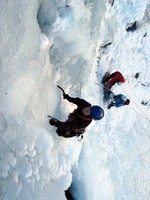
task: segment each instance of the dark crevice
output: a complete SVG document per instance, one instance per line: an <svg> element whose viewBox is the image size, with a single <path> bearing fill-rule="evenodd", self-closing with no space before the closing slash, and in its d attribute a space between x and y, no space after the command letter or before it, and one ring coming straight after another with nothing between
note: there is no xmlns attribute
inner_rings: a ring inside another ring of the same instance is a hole
<svg viewBox="0 0 150 200"><path fill-rule="evenodd" d="M67 199L68 200L76 200L73 196L71 189L71 185L68 189L68 190L65 191L65 195Z"/></svg>

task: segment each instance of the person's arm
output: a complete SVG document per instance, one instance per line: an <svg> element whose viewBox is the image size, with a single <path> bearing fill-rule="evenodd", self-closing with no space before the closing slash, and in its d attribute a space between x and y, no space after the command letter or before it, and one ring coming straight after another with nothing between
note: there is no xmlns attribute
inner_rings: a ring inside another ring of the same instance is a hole
<svg viewBox="0 0 150 200"><path fill-rule="evenodd" d="M105 81L106 83L108 81L115 76L116 72L113 73L106 78Z"/></svg>
<svg viewBox="0 0 150 200"><path fill-rule="evenodd" d="M64 97L64 99L66 99L70 102L75 104L80 107L80 106L84 105L84 107L88 106L87 107L92 105L83 99L77 98L79 97L75 98L71 97L67 94L65 94Z"/></svg>

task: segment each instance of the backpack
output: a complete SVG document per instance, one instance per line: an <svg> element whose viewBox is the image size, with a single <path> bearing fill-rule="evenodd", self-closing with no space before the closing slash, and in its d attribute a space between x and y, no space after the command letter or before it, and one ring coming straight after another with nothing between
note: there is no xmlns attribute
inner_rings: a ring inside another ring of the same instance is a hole
<svg viewBox="0 0 150 200"><path fill-rule="evenodd" d="M76 109L71 113L70 113L68 117L68 121L73 122L75 121L76 116L77 116L83 120L87 121L91 121L93 119L85 116L82 116L77 113L77 109Z"/></svg>
<svg viewBox="0 0 150 200"><path fill-rule="evenodd" d="M77 113L77 109L76 109L71 113L69 114L68 119L67 121L71 122L75 122L76 116L77 116L83 120L87 121L91 121L93 119L91 118L82 116ZM83 128L77 128L73 131L79 136L85 132L85 128L87 127Z"/></svg>

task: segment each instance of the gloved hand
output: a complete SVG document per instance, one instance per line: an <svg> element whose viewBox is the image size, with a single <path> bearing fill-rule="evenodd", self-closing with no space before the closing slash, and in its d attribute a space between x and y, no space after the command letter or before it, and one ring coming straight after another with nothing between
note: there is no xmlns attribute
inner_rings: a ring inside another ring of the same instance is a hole
<svg viewBox="0 0 150 200"><path fill-rule="evenodd" d="M49 125L56 126L57 122L57 119L53 117L54 118L51 118L49 122L51 124Z"/></svg>
<svg viewBox="0 0 150 200"><path fill-rule="evenodd" d="M66 99L70 96L69 95L64 93L63 96L64 99Z"/></svg>

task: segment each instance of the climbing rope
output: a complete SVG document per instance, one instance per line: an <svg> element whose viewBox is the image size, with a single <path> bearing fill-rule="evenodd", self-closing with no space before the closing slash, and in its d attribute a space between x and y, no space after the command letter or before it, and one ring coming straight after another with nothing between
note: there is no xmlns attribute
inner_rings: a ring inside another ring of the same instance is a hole
<svg viewBox="0 0 150 200"><path fill-rule="evenodd" d="M132 100L133 103L139 108L140 111L142 112L140 113L133 108L131 109L138 114L141 115L144 118L150 122L150 120L148 117L142 110L138 104L131 97L125 90L122 86L120 86L122 89L130 99L130 100ZM143 113L141 114L141 113Z"/></svg>

